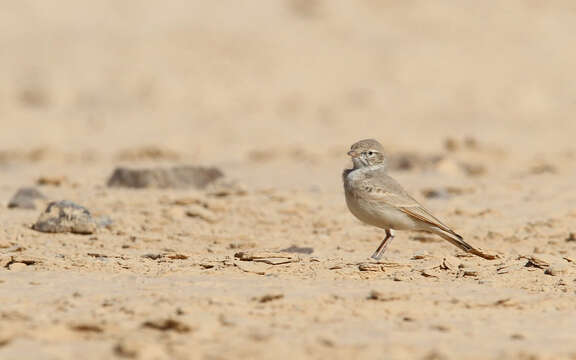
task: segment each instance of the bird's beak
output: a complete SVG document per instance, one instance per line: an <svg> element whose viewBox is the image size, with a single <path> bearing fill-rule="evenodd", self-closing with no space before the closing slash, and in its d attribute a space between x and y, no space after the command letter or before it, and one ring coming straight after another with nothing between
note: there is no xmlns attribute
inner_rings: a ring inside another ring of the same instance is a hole
<svg viewBox="0 0 576 360"><path fill-rule="evenodd" d="M347 152L347 156L348 155L352 157L356 157L358 155L357 152L350 150L352 151Z"/></svg>

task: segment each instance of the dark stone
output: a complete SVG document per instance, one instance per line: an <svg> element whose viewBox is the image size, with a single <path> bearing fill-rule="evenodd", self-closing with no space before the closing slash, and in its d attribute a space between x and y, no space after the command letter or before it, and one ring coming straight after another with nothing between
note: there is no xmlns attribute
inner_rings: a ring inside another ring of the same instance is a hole
<svg viewBox="0 0 576 360"><path fill-rule="evenodd" d="M20 188L8 203L8 208L34 209L36 209L36 204L37 200L47 199L42 193L35 188L31 187L27 187L25 188Z"/></svg>
<svg viewBox="0 0 576 360"><path fill-rule="evenodd" d="M310 247L300 247L293 245L289 247L281 250L279 251L289 253L308 254L312 254L314 251L314 249Z"/></svg>
<svg viewBox="0 0 576 360"><path fill-rule="evenodd" d="M107 186L112 187L145 188L193 188L202 189L215 180L223 177L223 173L217 168L213 167L187 166L177 166L170 168L140 169L116 168L109 180Z"/></svg>
<svg viewBox="0 0 576 360"><path fill-rule="evenodd" d="M164 256L161 254L155 254L149 253L151 254L145 254L141 256L144 258L145 258L153 260L157 260L162 258Z"/></svg>
<svg viewBox="0 0 576 360"><path fill-rule="evenodd" d="M450 193L445 189L440 188L432 189L434 188L430 188L428 189L424 189L421 191L424 197L428 198L429 199L447 199L451 197Z"/></svg>

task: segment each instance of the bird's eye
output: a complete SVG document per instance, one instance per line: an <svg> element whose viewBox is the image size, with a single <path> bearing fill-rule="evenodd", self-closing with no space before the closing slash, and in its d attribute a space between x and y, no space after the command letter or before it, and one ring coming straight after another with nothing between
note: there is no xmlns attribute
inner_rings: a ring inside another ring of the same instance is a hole
<svg viewBox="0 0 576 360"><path fill-rule="evenodd" d="M373 151L369 151L367 152L368 156L372 156L374 153Z"/></svg>

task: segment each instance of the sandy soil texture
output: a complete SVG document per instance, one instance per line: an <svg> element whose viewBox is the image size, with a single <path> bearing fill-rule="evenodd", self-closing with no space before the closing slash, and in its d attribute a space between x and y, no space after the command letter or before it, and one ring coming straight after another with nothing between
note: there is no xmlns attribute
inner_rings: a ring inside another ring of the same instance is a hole
<svg viewBox="0 0 576 360"><path fill-rule="evenodd" d="M446 2L357 0L211 1L103 1L0 1L0 359L373 359L576 359L576 101L576 51L570 45L576 33L576 13L570 1ZM353 142L370 136L380 140L388 152L392 175L439 217L476 246L500 256L493 262L465 255L439 237L400 231L381 263L369 259L385 232L362 224L346 210L340 172L350 164L345 153ZM211 166L225 174L205 187L127 188L106 185L115 168L168 169L174 166ZM92 219L68 233L45 233L35 224L50 201L68 200L89 209ZM34 209L9 206L12 197L21 187L33 187L45 196L32 202Z"/></svg>

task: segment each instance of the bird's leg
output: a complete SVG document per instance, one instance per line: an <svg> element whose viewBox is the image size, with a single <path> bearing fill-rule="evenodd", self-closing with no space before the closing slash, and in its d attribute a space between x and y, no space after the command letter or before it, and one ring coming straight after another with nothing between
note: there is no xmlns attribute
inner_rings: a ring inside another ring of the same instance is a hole
<svg viewBox="0 0 576 360"><path fill-rule="evenodd" d="M387 247L391 241L394 237L394 235L391 229L386 229L386 236L385 238L378 247L371 257L372 258L376 260L380 260Z"/></svg>

